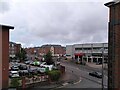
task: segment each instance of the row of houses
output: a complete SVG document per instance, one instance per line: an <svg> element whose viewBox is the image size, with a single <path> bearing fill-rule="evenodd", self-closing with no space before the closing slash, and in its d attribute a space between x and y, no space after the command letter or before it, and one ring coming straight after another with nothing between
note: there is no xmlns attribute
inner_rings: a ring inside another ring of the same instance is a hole
<svg viewBox="0 0 120 90"><path fill-rule="evenodd" d="M49 44L45 45L40 46L42 47L37 47L25 48L25 49L28 55L29 54L33 54L42 56L46 54L47 54L48 51L51 51L53 57L54 56L61 56L65 54L66 52L65 51L65 47L64 47L60 45L52 45Z"/></svg>
<svg viewBox="0 0 120 90"><path fill-rule="evenodd" d="M65 48L66 50L66 48L60 45L54 45L48 44L46 45L42 45L41 47L37 47L25 48L25 50L27 53L28 58L30 59L34 59L36 57L40 59L42 59L42 57L48 53L50 50L51 52L53 57L60 57L64 55L65 55L66 51Z"/></svg>
<svg viewBox="0 0 120 90"><path fill-rule="evenodd" d="M66 48L60 45L56 45L46 44L48 45L43 45L40 47L33 47L25 48L26 54L27 52L27 57L30 59L34 59L36 55L36 57L41 57L48 53L48 51L51 51L52 55L52 56L59 57L65 55L66 51L65 48L66 50ZM16 54L20 52L21 48L21 44L18 44L13 42L9 42L9 57L13 58L17 55Z"/></svg>
<svg viewBox="0 0 120 90"><path fill-rule="evenodd" d="M104 60L107 61L108 55L108 43L87 43L85 44L78 44L70 45L66 45L66 47L64 47L60 45L53 45L49 44L43 45L40 47L33 47L25 48L26 54L27 52L27 57L30 59L34 59L36 57L40 57L40 58L46 54L47 54L48 51L51 51L52 55L52 56L57 57L66 56L66 58L80 61L84 60L88 62L101 62L104 55ZM19 52L21 48L21 44L17 44L13 42L10 42L9 45L9 51L10 57L15 57L16 53L18 53Z"/></svg>

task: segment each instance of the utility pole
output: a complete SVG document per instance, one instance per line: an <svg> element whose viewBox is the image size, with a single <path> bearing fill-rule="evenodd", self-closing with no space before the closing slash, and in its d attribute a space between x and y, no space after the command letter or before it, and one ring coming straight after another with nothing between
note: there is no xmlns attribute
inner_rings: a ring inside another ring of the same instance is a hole
<svg viewBox="0 0 120 90"><path fill-rule="evenodd" d="M103 67L104 61L104 48L101 48L102 54L102 90L104 90L104 65Z"/></svg>

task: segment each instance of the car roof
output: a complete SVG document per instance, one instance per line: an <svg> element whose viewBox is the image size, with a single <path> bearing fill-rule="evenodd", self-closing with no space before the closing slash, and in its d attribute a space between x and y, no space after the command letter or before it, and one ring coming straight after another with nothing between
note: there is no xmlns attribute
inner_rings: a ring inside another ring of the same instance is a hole
<svg viewBox="0 0 120 90"><path fill-rule="evenodd" d="M12 73L18 73L18 71L9 71Z"/></svg>

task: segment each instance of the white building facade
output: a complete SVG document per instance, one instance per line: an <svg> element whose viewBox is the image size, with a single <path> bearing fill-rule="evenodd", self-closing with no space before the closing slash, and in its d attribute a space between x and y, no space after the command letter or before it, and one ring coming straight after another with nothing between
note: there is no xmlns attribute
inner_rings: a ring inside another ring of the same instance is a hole
<svg viewBox="0 0 120 90"><path fill-rule="evenodd" d="M74 60L78 60L76 61L80 60L78 61L83 61L83 60L87 62L102 62L103 55L104 57L104 61L108 62L107 61L108 55L108 43L88 43L86 44L81 44L67 45L66 48L66 57L69 58L73 59Z"/></svg>

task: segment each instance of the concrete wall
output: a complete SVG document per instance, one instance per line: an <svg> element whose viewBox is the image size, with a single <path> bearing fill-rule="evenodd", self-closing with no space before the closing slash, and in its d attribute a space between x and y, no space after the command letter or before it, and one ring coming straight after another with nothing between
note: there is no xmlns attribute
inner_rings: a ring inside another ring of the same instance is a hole
<svg viewBox="0 0 120 90"><path fill-rule="evenodd" d="M72 50L74 49L73 46L74 45L67 45L66 48L66 55L71 55L66 57L68 58L72 58L73 56L74 51Z"/></svg>

